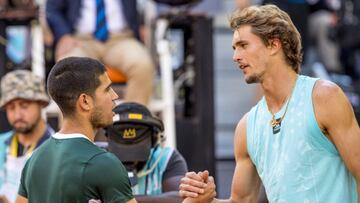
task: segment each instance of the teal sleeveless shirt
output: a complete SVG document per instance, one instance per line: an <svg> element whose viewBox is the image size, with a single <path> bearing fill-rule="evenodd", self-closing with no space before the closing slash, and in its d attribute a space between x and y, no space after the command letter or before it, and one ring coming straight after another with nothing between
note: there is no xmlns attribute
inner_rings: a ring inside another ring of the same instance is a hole
<svg viewBox="0 0 360 203"><path fill-rule="evenodd" d="M148 175L138 178L138 184L133 187L132 186L133 194L136 195L158 195L162 194L162 181L163 175L166 169L171 156L173 153L174 149L169 147L156 147L155 150L151 148L151 154L150 152L149 158L141 172L144 172L150 169L155 163L156 165L155 167Z"/></svg>
<svg viewBox="0 0 360 203"><path fill-rule="evenodd" d="M299 75L291 97L289 101L287 112L281 123L280 131L274 134L270 123L272 116L268 110L265 98L262 98L257 105L252 108L248 115L247 122L247 147L249 155L265 187L269 202L276 203L357 203L357 195L355 179L346 167L335 146L322 132L317 123L313 107L312 98L313 87L317 79ZM280 111L275 114L275 118L279 118L284 114L286 107L286 103Z"/></svg>
<svg viewBox="0 0 360 203"><path fill-rule="evenodd" d="M6 140L7 140L13 135L13 131L7 131L9 132L1 133L0 134L0 189L4 181L5 177L5 160L7 153L7 148L8 148L6 144Z"/></svg>

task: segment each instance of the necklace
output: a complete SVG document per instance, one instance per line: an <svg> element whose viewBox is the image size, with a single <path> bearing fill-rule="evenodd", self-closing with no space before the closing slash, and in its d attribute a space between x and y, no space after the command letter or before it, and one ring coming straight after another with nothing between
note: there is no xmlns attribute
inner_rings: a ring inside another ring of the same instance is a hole
<svg viewBox="0 0 360 203"><path fill-rule="evenodd" d="M276 134L280 132L281 128L281 123L285 116L287 112L287 111L290 101L291 98L296 84L297 79L296 77L295 81L294 85L293 85L291 93L288 100L287 101L287 102L284 114L279 118L277 119L275 118L275 114L270 111L272 110L270 110L268 105L267 108L268 106L268 110L271 114L272 115L272 119L271 119L270 123L273 129L273 134Z"/></svg>

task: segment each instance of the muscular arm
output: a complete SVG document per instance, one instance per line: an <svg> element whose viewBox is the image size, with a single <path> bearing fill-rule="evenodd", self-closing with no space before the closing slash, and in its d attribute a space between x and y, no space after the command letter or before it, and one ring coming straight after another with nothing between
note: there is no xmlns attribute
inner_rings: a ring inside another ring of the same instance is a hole
<svg viewBox="0 0 360 203"><path fill-rule="evenodd" d="M355 178L357 183L358 201L360 203L360 137L360 130L351 106L342 90L336 85L328 81L319 80L316 84L313 93L314 108L316 117L320 127L330 140L334 143L340 154L346 166Z"/></svg>
<svg viewBox="0 0 360 203"><path fill-rule="evenodd" d="M246 120L247 116L245 115L240 121L236 129L234 141L234 149L236 164L235 171L233 177L231 195L230 199L226 200L213 199L210 203L247 203L256 202L257 200L261 182L255 167L250 158L247 149L247 145L246 124ZM203 203L206 201L198 201L197 198L204 195L212 193L214 189L206 190L209 184L204 184L204 179L200 175L193 172L190 172L182 179L180 187L180 192L181 196L185 198L184 203L196 203L200 202Z"/></svg>
<svg viewBox="0 0 360 203"><path fill-rule="evenodd" d="M245 203L256 202L257 200L261 182L255 167L250 158L247 150L246 120L246 115L240 121L236 129L235 133L234 148L234 152L236 163L235 171L232 182L232 187L230 200L218 200L214 202L234 202L239 203L237 202Z"/></svg>

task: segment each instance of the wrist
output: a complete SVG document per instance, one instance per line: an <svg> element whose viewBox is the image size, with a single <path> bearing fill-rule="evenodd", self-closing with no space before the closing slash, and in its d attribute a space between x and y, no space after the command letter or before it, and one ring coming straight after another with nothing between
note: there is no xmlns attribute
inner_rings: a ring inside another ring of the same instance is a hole
<svg viewBox="0 0 360 203"><path fill-rule="evenodd" d="M196 200L192 198L187 198L183 200L182 203L203 203L203 201ZM210 202L207 203L218 203L216 202L218 201L214 202L215 199L214 199Z"/></svg>

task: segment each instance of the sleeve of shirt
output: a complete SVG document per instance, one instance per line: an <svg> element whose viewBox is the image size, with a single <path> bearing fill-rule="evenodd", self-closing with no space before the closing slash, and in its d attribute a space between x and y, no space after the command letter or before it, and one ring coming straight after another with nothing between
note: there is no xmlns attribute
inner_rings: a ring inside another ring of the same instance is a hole
<svg viewBox="0 0 360 203"><path fill-rule="evenodd" d="M108 203L121 203L126 202L134 198L132 194L132 190L130 185L130 181L126 170L122 163L112 154L107 152L94 156L88 163L84 171L83 180L88 190L93 191L97 191L100 193L102 201Z"/></svg>
<svg viewBox="0 0 360 203"><path fill-rule="evenodd" d="M55 41L57 41L64 35L72 32L70 23L68 21L65 16L66 15L65 13L67 9L67 2L69 2L70 1L60 0L47 0L46 3L46 19L54 35L55 39Z"/></svg>
<svg viewBox="0 0 360 203"><path fill-rule="evenodd" d="M163 175L163 180L165 180L168 178L170 178L176 176L184 176L185 174L188 170L186 162L182 155L175 149L173 152L173 153L170 158L165 171Z"/></svg>

